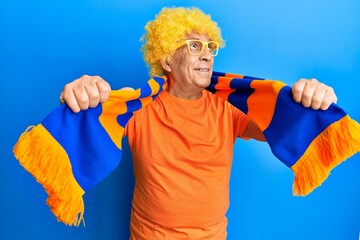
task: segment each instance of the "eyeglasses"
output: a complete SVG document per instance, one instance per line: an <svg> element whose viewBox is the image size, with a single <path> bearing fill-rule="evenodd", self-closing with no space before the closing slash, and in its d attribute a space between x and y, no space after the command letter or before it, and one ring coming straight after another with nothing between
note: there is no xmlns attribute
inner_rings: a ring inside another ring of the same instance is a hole
<svg viewBox="0 0 360 240"><path fill-rule="evenodd" d="M203 53L205 46L206 46L211 56L215 57L218 53L219 45L217 42L213 41L203 41L196 39L191 39L189 40L185 40L185 44L187 44L188 50L190 54L195 55L199 55Z"/></svg>

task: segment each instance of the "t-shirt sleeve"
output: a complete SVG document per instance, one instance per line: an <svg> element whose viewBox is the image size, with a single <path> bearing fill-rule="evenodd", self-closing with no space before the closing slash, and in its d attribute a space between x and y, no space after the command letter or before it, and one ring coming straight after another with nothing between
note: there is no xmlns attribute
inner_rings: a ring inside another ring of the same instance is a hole
<svg viewBox="0 0 360 240"><path fill-rule="evenodd" d="M245 113L238 109L234 107L232 107L233 115L234 132L237 138L238 137L242 137L243 134L250 120L250 119Z"/></svg>
<svg viewBox="0 0 360 240"><path fill-rule="evenodd" d="M135 130L134 127L135 129L135 118L133 115L128 121L125 127L123 137L127 137L132 134Z"/></svg>
<svg viewBox="0 0 360 240"><path fill-rule="evenodd" d="M132 146L134 139L136 135L136 131L139 131L141 127L139 123L140 121L141 123L141 117L139 122L139 118L140 112L143 112L143 109L142 109L138 111L133 113L133 116L130 118L125 127L123 137L128 137L128 141L130 146Z"/></svg>

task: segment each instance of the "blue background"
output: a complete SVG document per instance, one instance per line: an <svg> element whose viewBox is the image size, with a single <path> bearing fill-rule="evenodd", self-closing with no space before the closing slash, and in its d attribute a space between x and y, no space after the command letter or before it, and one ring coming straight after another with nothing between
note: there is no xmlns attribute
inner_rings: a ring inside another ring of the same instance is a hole
<svg viewBox="0 0 360 240"><path fill-rule="evenodd" d="M227 44L216 59L215 70L225 71L281 80L291 84L301 77L314 77L334 87L340 103L355 120L360 121L360 0L301 0L201 1L154 1L76 0L50 1L0 0L0 107L1 111L0 168L0 239L10 240L14 239L90 239L127 239L129 235L129 218L133 184L132 165L128 147L125 146L125 155L118 168L102 182L85 194L86 209L85 213L86 227L67 227L57 222L45 204L46 194L30 175L21 168L13 156L11 150L18 137L27 126L37 124L53 109L59 104L58 97L64 84L85 74L103 76L115 89L124 86L138 87L149 78L139 50L141 45L139 41L146 21L153 19L163 6L197 6L213 16L220 26ZM291 191L293 173L274 158L266 144L253 141L237 140L235 148L231 187L231 202L229 212L228 239L285 239L330 240L358 239L360 228L360 158L359 153L336 168L326 182L307 197L293 197Z"/></svg>

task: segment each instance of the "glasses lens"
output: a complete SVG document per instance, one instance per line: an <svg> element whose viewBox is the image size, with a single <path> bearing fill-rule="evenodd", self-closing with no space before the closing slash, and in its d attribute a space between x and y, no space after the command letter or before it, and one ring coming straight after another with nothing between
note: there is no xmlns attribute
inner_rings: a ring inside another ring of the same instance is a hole
<svg viewBox="0 0 360 240"><path fill-rule="evenodd" d="M204 47L203 44L206 44L206 46L208 50L212 56L216 56L218 52L218 43L213 41L205 42L198 40L190 40L186 43L188 43L188 48L190 53L194 55L198 55L202 53Z"/></svg>
<svg viewBox="0 0 360 240"><path fill-rule="evenodd" d="M217 43L213 41L209 41L207 44L208 50L209 50L211 55L216 56L218 51L218 45Z"/></svg>
<svg viewBox="0 0 360 240"><path fill-rule="evenodd" d="M195 54L193 55L197 55L201 53L202 47L202 42L195 40L190 40L188 44L190 53Z"/></svg>

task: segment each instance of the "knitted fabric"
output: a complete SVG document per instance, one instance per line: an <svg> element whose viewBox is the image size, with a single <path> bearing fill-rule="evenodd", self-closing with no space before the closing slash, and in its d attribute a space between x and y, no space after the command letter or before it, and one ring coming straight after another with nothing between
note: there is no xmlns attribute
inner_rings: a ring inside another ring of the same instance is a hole
<svg viewBox="0 0 360 240"><path fill-rule="evenodd" d="M134 112L151 103L154 98L167 87L166 77L153 77L142 87L133 91L117 90L110 93L109 100L95 107L79 113L73 113L65 104L60 106L50 113L40 124L28 128L20 137L13 150L15 156L23 167L43 186L48 195L47 203L58 220L68 225L79 225L83 220L84 207L83 194L102 180L116 168L121 158L122 150L122 138L126 124ZM309 109L293 101L290 87L279 81L269 80L234 74L213 72L210 86L206 89L223 98L248 115L262 130L274 155L294 172L295 177L293 185L293 195L306 195L323 183L333 168L360 150L360 125L346 114L344 110L333 103L327 111Z"/></svg>

